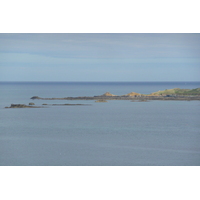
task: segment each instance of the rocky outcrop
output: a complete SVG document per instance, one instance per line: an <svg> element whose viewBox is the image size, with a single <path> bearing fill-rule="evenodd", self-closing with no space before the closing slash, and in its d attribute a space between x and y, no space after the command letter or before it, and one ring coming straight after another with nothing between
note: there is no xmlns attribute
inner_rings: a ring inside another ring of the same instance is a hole
<svg viewBox="0 0 200 200"><path fill-rule="evenodd" d="M123 96L132 96L136 97L137 96L141 96L141 94L140 93L132 92L130 93L129 93Z"/></svg>
<svg viewBox="0 0 200 200"><path fill-rule="evenodd" d="M35 105L35 104L31 102L31 103L28 104L30 105Z"/></svg>
<svg viewBox="0 0 200 200"><path fill-rule="evenodd" d="M11 106L9 107L4 107L7 108L40 108L35 106L30 106L23 104L11 104Z"/></svg>
<svg viewBox="0 0 200 200"><path fill-rule="evenodd" d="M41 98L37 96L33 96L33 97L30 98L32 99L41 99Z"/></svg>
<svg viewBox="0 0 200 200"><path fill-rule="evenodd" d="M102 95L100 96L117 96L110 93L111 92L107 92Z"/></svg>

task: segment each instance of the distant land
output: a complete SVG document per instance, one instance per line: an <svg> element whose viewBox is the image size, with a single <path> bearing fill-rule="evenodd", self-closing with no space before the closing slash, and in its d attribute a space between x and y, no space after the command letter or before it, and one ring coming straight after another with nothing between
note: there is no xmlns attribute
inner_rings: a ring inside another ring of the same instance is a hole
<svg viewBox="0 0 200 200"><path fill-rule="evenodd" d="M118 97L141 97L160 96L162 97L167 96L165 97L174 96L200 96L200 88L192 89L185 89L176 88L172 89L168 89L161 91L154 92L150 94L142 94L134 92L128 93L129 94L119 96L117 95L112 94L109 92L104 93L103 95L91 97L73 97L55 98L43 98L36 96L31 97L31 99L38 99L55 100L59 100L71 98L79 98L81 99L86 98L90 98L103 97L108 98L113 97L113 99L117 98Z"/></svg>
<svg viewBox="0 0 200 200"><path fill-rule="evenodd" d="M165 90L152 93L149 95L159 95L157 96L162 95L200 95L200 88L192 89L185 89L176 88L172 89L167 89Z"/></svg>
<svg viewBox="0 0 200 200"><path fill-rule="evenodd" d="M43 98L38 96L34 96L30 98L32 99L49 100L97 100L97 102L102 102L102 100L135 100L137 99L142 101L145 100L200 100L200 88L192 89L185 89L175 88L173 89L167 89L162 91L154 92L150 94L142 94L134 92L129 93L125 95L118 96L118 95L111 94L110 92L107 92L102 95L96 96L91 96L73 97L53 98Z"/></svg>
<svg viewBox="0 0 200 200"><path fill-rule="evenodd" d="M95 100L95 102L107 102L107 100L130 100L133 102L138 102L136 101L143 102L147 102L151 100L170 100L183 101L200 100L200 88L192 89L185 89L176 88L172 89L168 89L161 91L154 92L150 94L142 94L134 92L128 93L129 94L119 96L112 94L109 92L104 93L103 95L90 97L85 96L81 97L73 97L53 98L43 98L38 96L34 96L30 98L33 100L37 100L35 99L42 100ZM13 104L12 103L10 107L4 107L7 108L39 108L38 106L34 106L35 104L31 102L29 105L21 104ZM87 105L91 105L89 104L48 104L44 103L46 104L42 104L42 107L47 106L74 106Z"/></svg>

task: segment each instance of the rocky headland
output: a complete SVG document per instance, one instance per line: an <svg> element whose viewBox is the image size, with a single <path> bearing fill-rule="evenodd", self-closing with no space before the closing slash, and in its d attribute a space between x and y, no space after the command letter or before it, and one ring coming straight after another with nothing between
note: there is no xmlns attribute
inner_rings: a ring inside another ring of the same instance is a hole
<svg viewBox="0 0 200 200"><path fill-rule="evenodd" d="M95 96L91 96L73 97L53 98L43 98L38 96L34 96L30 98L33 100L37 99L42 100L96 100L96 102L104 102L108 100L125 100L138 101L145 102L151 100L182 100L186 101L195 100L200 100L200 88L192 89L185 89L175 88L173 89L167 89L162 91L154 92L150 94L142 94L134 92L129 93L125 95L120 95L120 96L112 94L109 92L104 93L103 95Z"/></svg>
<svg viewBox="0 0 200 200"><path fill-rule="evenodd" d="M129 100L132 102L146 102L154 100L163 100L167 101L168 100L181 101L185 101L200 100L200 88L192 89L185 89L176 88L172 89L168 89L161 91L154 92L150 94L142 94L134 92L129 93L124 95L120 95L120 96L112 94L109 92L104 93L103 95L95 96L70 97L56 98L43 98L38 96L34 96L30 98L33 100L95 100L95 102L106 102L109 100ZM79 106L92 105L90 104L47 104L45 103L41 105L43 106L35 106L35 103L32 102L28 104L30 105L20 104L13 104L12 103L10 107L4 107L7 108L43 108L49 106Z"/></svg>

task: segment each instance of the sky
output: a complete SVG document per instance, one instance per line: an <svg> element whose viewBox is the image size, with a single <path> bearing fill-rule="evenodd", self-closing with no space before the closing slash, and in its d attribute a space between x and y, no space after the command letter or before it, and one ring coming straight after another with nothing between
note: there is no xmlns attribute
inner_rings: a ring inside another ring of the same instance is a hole
<svg viewBox="0 0 200 200"><path fill-rule="evenodd" d="M35 33L0 33L0 81L200 81L200 34L196 33L165 33L142 33L144 34L136 33L79 33L43 33L39 34Z"/></svg>

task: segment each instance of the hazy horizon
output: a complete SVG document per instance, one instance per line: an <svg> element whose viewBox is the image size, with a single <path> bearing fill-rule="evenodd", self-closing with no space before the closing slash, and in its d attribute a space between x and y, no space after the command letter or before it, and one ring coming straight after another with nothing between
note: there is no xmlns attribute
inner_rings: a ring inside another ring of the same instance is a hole
<svg viewBox="0 0 200 200"><path fill-rule="evenodd" d="M42 82L46 83L50 82L48 83L200 83L200 81L52 81L48 80L50 81L0 81L0 83L10 82L17 83L30 83L39 82L37 83L41 82L42 84Z"/></svg>
<svg viewBox="0 0 200 200"><path fill-rule="evenodd" d="M150 82L154 81L158 82L185 81L183 82L194 81L198 81L200 73L200 34L186 34L180 33L176 34L150 33L152 34L145 33L141 34L137 33L97 33L93 34L85 33L46 33L40 34L10 33L0 33L0 81L42 81L93 82Z"/></svg>

